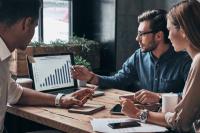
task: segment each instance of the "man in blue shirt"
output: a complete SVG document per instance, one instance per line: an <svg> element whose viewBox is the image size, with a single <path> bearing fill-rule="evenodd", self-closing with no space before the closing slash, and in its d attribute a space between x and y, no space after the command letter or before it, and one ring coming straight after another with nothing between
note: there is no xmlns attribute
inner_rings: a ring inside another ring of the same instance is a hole
<svg viewBox="0 0 200 133"><path fill-rule="evenodd" d="M82 66L75 66L72 72L73 77L77 79L84 80L92 84L95 84L105 88L114 88L125 89L131 86L133 91L136 91L135 97L139 102L144 103L154 103L159 102L161 97L161 93L167 93L171 92L178 93L182 92L188 73L191 64L191 60L189 56L184 52L180 52L176 53L171 45L171 43L168 37L168 31L166 27L166 16L167 12L164 10L150 10L152 11L147 11L141 14L138 18L139 25L138 30L138 34L136 39L139 43L140 49L136 50L130 58L123 64L122 69L118 71L119 72L112 76L101 76L94 73ZM132 84L136 81L139 81L141 90L137 91Z"/></svg>

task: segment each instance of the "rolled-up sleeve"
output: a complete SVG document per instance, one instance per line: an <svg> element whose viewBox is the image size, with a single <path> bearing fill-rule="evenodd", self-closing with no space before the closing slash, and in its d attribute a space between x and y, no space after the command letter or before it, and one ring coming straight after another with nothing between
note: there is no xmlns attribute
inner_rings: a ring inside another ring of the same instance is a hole
<svg viewBox="0 0 200 133"><path fill-rule="evenodd" d="M173 125L171 124L173 120L175 113L167 112L165 115L165 119L168 125L172 128L173 128Z"/></svg>
<svg viewBox="0 0 200 133"><path fill-rule="evenodd" d="M193 123L198 119L199 119L199 115L200 116L198 107L192 106L188 106L188 104L183 104L182 102L181 105L176 107L176 112L173 113L169 112L165 114L165 119L168 125L174 130L181 132L189 132L194 131L193 127ZM178 107L182 106L182 108L181 109Z"/></svg>
<svg viewBox="0 0 200 133"><path fill-rule="evenodd" d="M8 89L8 103L11 104L16 104L20 98L23 92L23 87L15 82L14 80L10 78L10 85Z"/></svg>

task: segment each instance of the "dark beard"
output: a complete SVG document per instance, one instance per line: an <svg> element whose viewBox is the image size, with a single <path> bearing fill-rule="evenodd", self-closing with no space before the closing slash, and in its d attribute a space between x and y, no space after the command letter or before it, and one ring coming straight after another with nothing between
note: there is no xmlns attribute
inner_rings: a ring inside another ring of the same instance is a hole
<svg viewBox="0 0 200 133"><path fill-rule="evenodd" d="M152 41L147 49L142 50L142 52L147 53L145 52L150 52L156 49L157 47L157 43L154 41Z"/></svg>

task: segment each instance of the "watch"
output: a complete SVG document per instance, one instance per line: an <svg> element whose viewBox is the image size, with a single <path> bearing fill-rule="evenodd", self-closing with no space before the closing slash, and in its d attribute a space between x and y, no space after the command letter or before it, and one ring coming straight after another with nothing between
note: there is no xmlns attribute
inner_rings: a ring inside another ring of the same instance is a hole
<svg viewBox="0 0 200 133"><path fill-rule="evenodd" d="M142 110L139 116L140 121L144 123L146 123L146 122L148 118L148 113L149 113L147 109L143 109L145 110Z"/></svg>
<svg viewBox="0 0 200 133"><path fill-rule="evenodd" d="M61 97L65 95L66 94L60 93L58 93L55 99L55 105L56 107L60 107L61 105L60 106L60 101Z"/></svg>

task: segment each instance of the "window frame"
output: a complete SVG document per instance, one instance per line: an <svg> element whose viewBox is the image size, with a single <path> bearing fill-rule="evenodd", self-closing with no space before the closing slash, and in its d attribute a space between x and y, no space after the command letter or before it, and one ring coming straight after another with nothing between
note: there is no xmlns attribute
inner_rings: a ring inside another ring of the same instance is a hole
<svg viewBox="0 0 200 133"><path fill-rule="evenodd" d="M44 28L43 23L44 25L43 20L44 16L43 15L43 4L44 4L43 0L39 0L41 1L41 7L39 12L38 27L38 40L36 41L40 42L44 42ZM69 1L69 38L73 36L73 0L66 0Z"/></svg>

